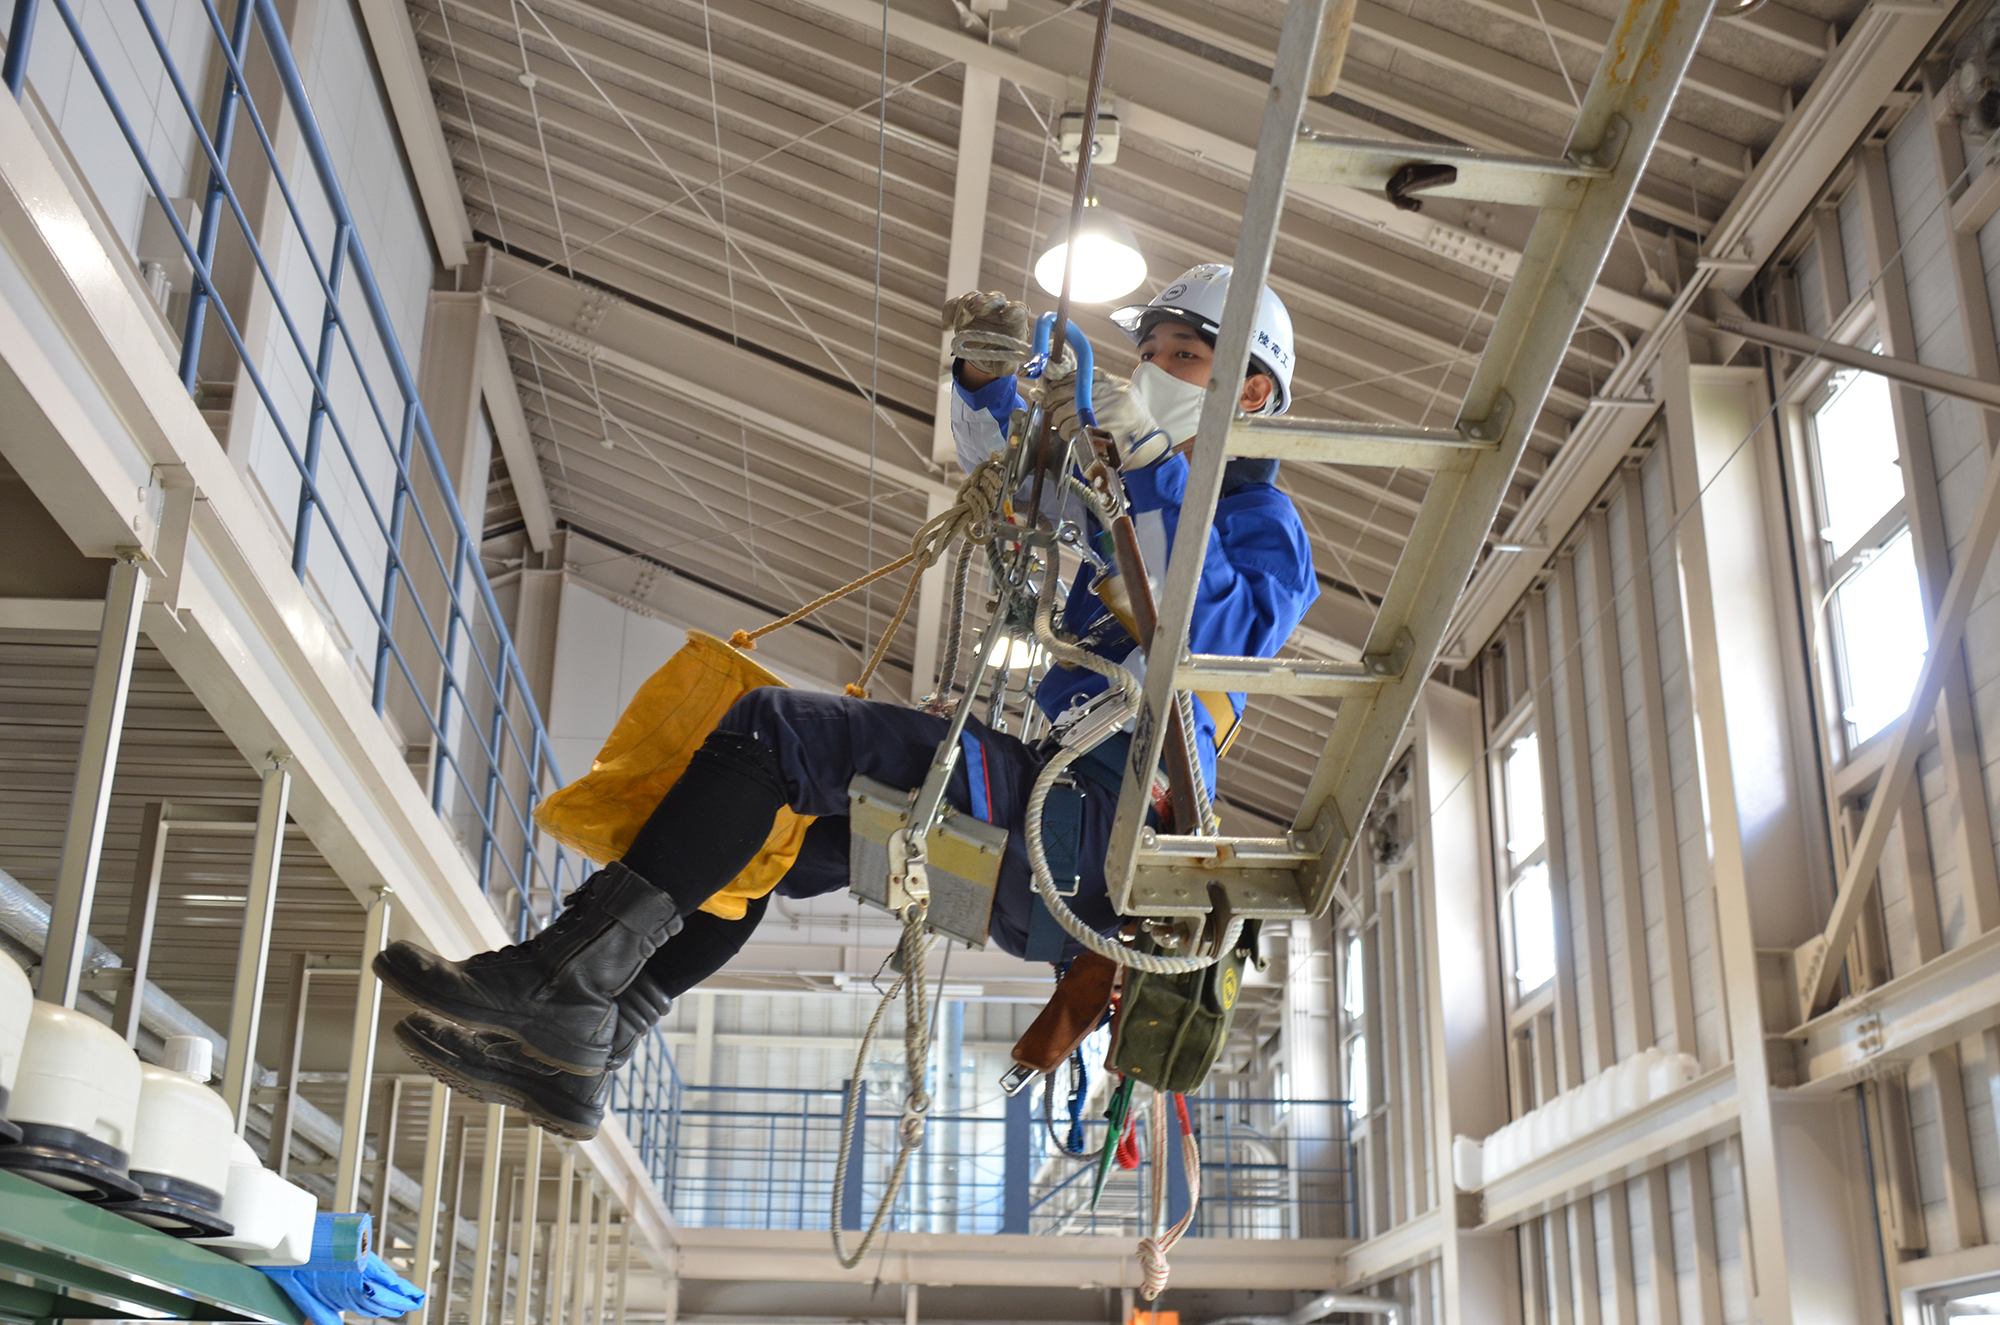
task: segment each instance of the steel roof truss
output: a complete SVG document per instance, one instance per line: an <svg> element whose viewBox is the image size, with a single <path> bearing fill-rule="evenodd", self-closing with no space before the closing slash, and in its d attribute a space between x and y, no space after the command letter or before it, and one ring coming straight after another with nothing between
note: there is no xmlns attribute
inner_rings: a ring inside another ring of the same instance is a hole
<svg viewBox="0 0 2000 1325"><path fill-rule="evenodd" d="M1178 666L1149 668L1106 861L1112 903L1128 916L1205 911L1218 884L1236 915L1277 917L1322 914L1438 655L1448 623L1510 485L1601 266L1616 236L1706 23L1707 9L1691 10L1672 0L1627 0L1559 162L1534 162L1477 152L1450 152L1451 162L1479 197L1505 191L1563 205L1542 207L1451 431L1245 422L1226 393L1211 392L1205 402L1181 515L1183 528L1211 526L1229 454L1305 454L1352 463L1363 453L1432 469L1431 480L1356 666L1301 666L1301 661L1190 657L1186 647L1208 539L1178 538L1148 656L1178 658ZM1177 687L1341 695L1341 702L1290 833L1283 838L1164 837L1146 826L1152 771L1159 762ZM1445 155L1403 144L1321 146L1297 133L1325 0L1292 0L1287 8L1216 357L1217 365L1248 363L1254 301L1268 272L1287 180L1338 167L1364 187L1377 187L1401 164Z"/></svg>

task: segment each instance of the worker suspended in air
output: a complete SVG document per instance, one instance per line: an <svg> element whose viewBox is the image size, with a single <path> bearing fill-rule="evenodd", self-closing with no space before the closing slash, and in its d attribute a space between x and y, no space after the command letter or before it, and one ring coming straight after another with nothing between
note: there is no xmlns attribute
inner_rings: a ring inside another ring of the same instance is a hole
<svg viewBox="0 0 2000 1325"><path fill-rule="evenodd" d="M470 1097L519 1109L563 1136L595 1134L615 1071L676 998L722 968L754 933L772 891L796 899L849 887L849 787L859 776L900 789L922 784L950 720L932 712L859 698L767 686L749 690L728 709L621 855L573 891L556 921L526 942L452 962L405 940L391 944L374 962L382 981L422 1010L397 1027L398 1039L426 1071ZM1207 264L1187 271L1148 303L1112 314L1138 347L1141 363L1130 382L1097 370L1092 379L1096 423L1112 435L1146 566L1165 570L1176 533L1192 443L1213 360L1230 268ZM1318 594L1309 545L1294 504L1274 486L1277 460L1229 461L1209 543L1188 646L1193 652L1274 657ZM960 459L969 471L1003 447L1010 419L1032 397L1068 444L1081 434L1073 380L1053 371L1025 385L1014 376L1031 356L1029 310L999 294L970 293L945 304L956 384L951 419ZM1024 956L1037 925L1024 830L1027 796L1055 746L1033 745L970 720L945 798L955 810L1007 831L988 933L1005 952ZM1072 766L1081 798L1074 913L1103 935L1125 923L1108 900L1102 867L1130 736L1117 734ZM1102 658L1140 672L1144 666L1119 586L1084 566L1067 599L1060 628ZM1290 319L1278 297L1263 292L1238 405L1247 413L1278 414L1288 407L1293 363ZM1057 727L1107 686L1098 672L1054 666L1039 685L1035 700ZM1215 786L1216 757L1244 710L1240 693L1196 705L1194 748L1207 787ZM766 847L784 810L811 819L783 876L746 891L738 879Z"/></svg>

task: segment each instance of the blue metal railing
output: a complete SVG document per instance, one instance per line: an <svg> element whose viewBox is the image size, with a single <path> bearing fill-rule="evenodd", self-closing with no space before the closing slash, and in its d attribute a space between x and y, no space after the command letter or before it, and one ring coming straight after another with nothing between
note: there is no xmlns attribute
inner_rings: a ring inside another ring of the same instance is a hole
<svg viewBox="0 0 2000 1325"><path fill-rule="evenodd" d="M17 99L25 93L39 5L52 6L192 272L178 350L181 381L198 398L230 384L231 410L258 410L245 436L275 435L299 487L291 528L293 573L316 595L335 637L349 639L356 661L372 652L367 674L374 711L431 743L423 762L432 808L460 825L482 889L522 938L554 912L576 863L535 830L533 807L561 781L542 720L436 438L281 20L271 0L238 0L226 25L217 0L197 0L212 44L192 71L174 57L151 0L128 0L145 41L124 41L117 57L129 63L149 44L171 96L133 120L69 0L15 0L1 77ZM182 162L157 160L148 147L177 104L206 177L199 220L190 234L173 202L192 183ZM311 179L297 188L281 164L272 126L287 114L311 163ZM273 190L282 204L275 235L259 234L243 192L252 183ZM267 295L273 327L260 358L246 329L254 299ZM309 270L309 316L294 309L278 270L297 276L300 258ZM277 80L260 107L248 69L259 51ZM232 301L218 272L219 252L249 279ZM311 397L302 428L280 403L287 393ZM212 120L204 118L197 93L220 78ZM238 129L248 126L258 150L240 150ZM343 306L358 293L361 310Z"/></svg>
<svg viewBox="0 0 2000 1325"><path fill-rule="evenodd" d="M614 1083L612 1104L677 1219L689 1227L808 1230L828 1228L845 1090L766 1087L692 1087L681 1084L663 1035L656 1031ZM1095 1162L1061 1151L1037 1106L1026 1128L1011 1129L1004 1113L934 1113L888 1226L895 1231L989 1233L1009 1230L1010 1182L1022 1185L1013 1207L1028 1214L1013 1230L1048 1235L1093 1234L1137 1235L1154 1157L1142 1153L1137 1170L1116 1169L1095 1212L1088 1207ZM1352 1228L1353 1170L1347 1102L1204 1097L1186 1099L1202 1156L1202 1200L1190 1235L1260 1239L1347 1235ZM858 1193L849 1192L847 1224L864 1227L886 1184L900 1113L884 1096L863 1121ZM1104 1142L1107 1124L1099 1117L1083 1122L1084 1155L1093 1158ZM1009 1156L1009 1144L1029 1147L1026 1156Z"/></svg>
<svg viewBox="0 0 2000 1325"><path fill-rule="evenodd" d="M620 1120L643 1165L664 1197L674 1189L677 1176L678 1138L685 1092L664 1034L656 1026L640 1043L628 1065L613 1076L606 1116Z"/></svg>

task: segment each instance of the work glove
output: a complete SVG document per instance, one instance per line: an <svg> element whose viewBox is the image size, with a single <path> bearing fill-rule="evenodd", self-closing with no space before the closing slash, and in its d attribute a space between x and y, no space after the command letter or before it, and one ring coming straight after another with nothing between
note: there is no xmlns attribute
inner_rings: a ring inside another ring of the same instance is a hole
<svg viewBox="0 0 2000 1325"><path fill-rule="evenodd" d="M1111 434L1121 470L1137 469L1152 464L1168 451L1171 441L1132 391L1128 380L1095 368L1092 379L1093 413L1098 427ZM1067 361L1047 371L1038 387L1038 401L1061 437L1075 448L1083 432L1075 400L1074 365ZM1089 454L1087 444L1080 448L1080 454Z"/></svg>
<svg viewBox="0 0 2000 1325"><path fill-rule="evenodd" d="M943 325L952 335L951 356L997 376L1015 375L1031 355L1031 316L1026 304L1010 300L1002 293L973 291L948 300L942 310Z"/></svg>
<svg viewBox="0 0 2000 1325"><path fill-rule="evenodd" d="M374 1318L400 1317L424 1303L425 1292L402 1278L386 1262L369 1250L372 1239L371 1217L366 1214L321 1214L316 1219L311 1259L305 1265L293 1267L261 1267L315 1325L342 1325L341 1312Z"/></svg>
<svg viewBox="0 0 2000 1325"><path fill-rule="evenodd" d="M398 1318L422 1305L426 1294L403 1279L376 1254L370 1253L361 1260L338 1269L316 1269L317 1261L305 1267L267 1268L267 1272L315 1325L341 1325L341 1312L372 1318Z"/></svg>

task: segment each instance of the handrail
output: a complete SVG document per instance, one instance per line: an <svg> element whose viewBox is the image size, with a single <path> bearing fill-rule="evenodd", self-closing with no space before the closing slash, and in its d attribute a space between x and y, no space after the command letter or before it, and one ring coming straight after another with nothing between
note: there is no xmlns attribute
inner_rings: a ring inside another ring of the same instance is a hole
<svg viewBox="0 0 2000 1325"><path fill-rule="evenodd" d="M837 1088L682 1084L664 1033L655 1029L614 1082L607 1114L620 1120L677 1218L688 1225L785 1229L824 1228L846 1090ZM1202 1236L1273 1237L1296 1235L1307 1208L1333 1208L1336 1220L1349 1220L1354 1198L1348 1101L1208 1096L1188 1099L1206 1148ZM1025 1129L1007 1114L972 1111L932 1114L929 1141L910 1182L943 1186L951 1226L962 1232L1002 1229L1011 1185L1039 1233L1052 1234L1086 1229L1126 1231L1134 1217L1129 1178L1120 1179L1116 1196L1095 1213L1084 1210L1077 1179L1094 1170L1050 1146L1045 1119L1031 1112ZM899 1116L889 1109L866 1117L874 1137L861 1171L866 1190L879 1193L887 1162L886 1138ZM920 1230L921 1217L900 1202L892 1227ZM1030 1148L1025 1167L1009 1161L1008 1149L1024 1138ZM1093 1152L1102 1144L1106 1121L1086 1119ZM1287 1135L1284 1129L1307 1117L1308 1135ZM703 1106L689 1103L690 1095L712 1097ZM1243 1115L1266 1114L1253 1126Z"/></svg>
<svg viewBox="0 0 2000 1325"><path fill-rule="evenodd" d="M388 719L391 677L398 677L420 713L413 739L430 741L429 796L435 812L476 819L478 841L466 845L482 891L506 914L493 890L496 863L512 887L517 938L546 921L536 902L546 893L550 916L559 905L568 858L559 845L549 852L533 821L534 805L561 780L547 730L431 424L334 159L274 0L240 0L226 24L215 0L199 0L211 31L203 60L220 59L222 89L211 133L191 89L206 85L206 70L182 71L148 0L130 0L192 133L195 158L185 192L197 192L191 172L206 168L201 217L193 235L172 206L176 193L146 147L155 122L134 123L68 0L50 0L193 273L176 370L191 395L203 394L200 370L211 324L219 328L255 401L234 399L231 408L254 408L289 460L299 485L290 563L299 582L315 589L330 628L356 647L370 627L376 634L369 676L372 708ZM313 219L281 160L269 113L257 105L246 70L253 36L260 38L278 82L278 113L290 113L328 220ZM241 306L232 310L215 276L217 244L225 220L232 221L249 259L252 294L265 294L275 318L263 345L252 348ZM275 235L260 233L230 171L239 122L247 122L258 148L238 170L266 171L280 201ZM9 91L21 98L41 0L14 0L3 72ZM284 290L284 246L289 242L311 275L321 325L313 338ZM301 437L277 397L288 381L312 399ZM375 339L367 345L342 304L358 292ZM333 564L316 573L311 565L315 520L322 524ZM322 469L334 457L353 480L332 491ZM323 251L312 235L329 224L332 242ZM370 427L382 442L380 455L363 446ZM85 173L119 167L93 159ZM394 487L379 494L370 474ZM418 582L436 574L443 590ZM172 116L149 105L142 114Z"/></svg>

